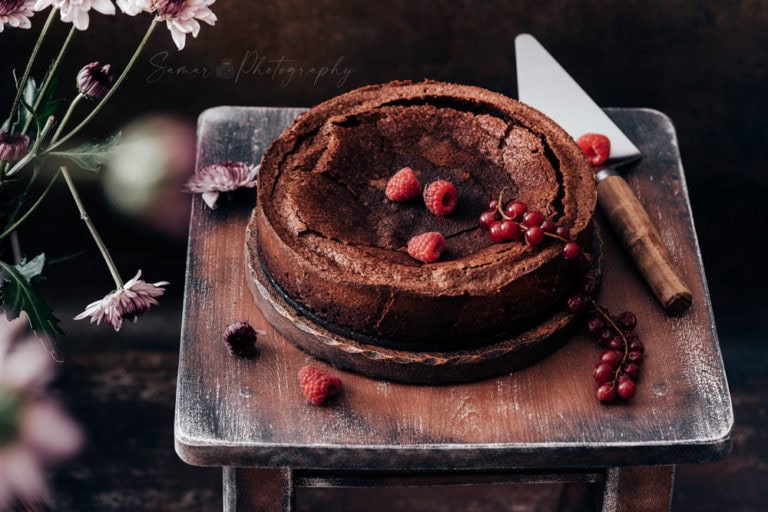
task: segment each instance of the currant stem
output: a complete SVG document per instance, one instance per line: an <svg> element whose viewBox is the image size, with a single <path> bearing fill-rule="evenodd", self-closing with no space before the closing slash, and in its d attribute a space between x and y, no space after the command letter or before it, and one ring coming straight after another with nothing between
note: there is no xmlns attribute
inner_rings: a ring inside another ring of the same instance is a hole
<svg viewBox="0 0 768 512"><path fill-rule="evenodd" d="M615 372L612 384L614 386L625 363L629 352L629 343L621 329L617 325L606 311L593 300L591 300L591 305L614 329L622 339L623 351L622 359Z"/></svg>

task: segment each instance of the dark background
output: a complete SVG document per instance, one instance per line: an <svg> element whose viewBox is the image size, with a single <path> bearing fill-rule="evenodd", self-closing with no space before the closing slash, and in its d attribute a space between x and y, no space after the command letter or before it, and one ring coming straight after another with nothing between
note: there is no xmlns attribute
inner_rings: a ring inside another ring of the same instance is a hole
<svg viewBox="0 0 768 512"><path fill-rule="evenodd" d="M675 506L682 510L758 510L762 502L759 480L765 481L765 392L766 280L767 175L763 153L768 132L764 96L768 82L768 1L560 1L526 2L412 1L366 2L289 0L257 2L219 1L211 7L220 19L215 28L204 25L197 39L188 38L186 49L178 53L165 27L159 27L121 91L82 135L94 136L113 131L144 113L176 113L191 122L206 107L224 104L249 105L310 106L358 86L397 79L435 79L476 85L516 96L513 37L520 32L532 32L601 106L654 108L668 114L676 126L698 234L736 410L735 454L721 463L685 468L679 473ZM59 389L93 439L75 470L58 474L55 495L62 508L133 509L131 492L158 509L188 502L193 509L216 505L219 491L217 472L184 467L170 452L173 396L184 265L185 241L128 221L113 213L92 177L81 176L83 192L125 275L142 266L149 280L172 280L167 299L154 311L119 335L69 320L87 302L107 292L111 283L62 186L21 233L25 251L31 257L41 249L58 256L85 249L87 253L54 269L41 290L55 308L69 334L63 344L69 363L64 365ZM110 62L117 71L128 59L150 19L92 15L90 30L78 35L65 61L60 97L69 97L77 68L92 61ZM3 110L9 105L11 68L22 68L46 13L35 16L32 31L7 29L0 37ZM253 68L259 58L303 68L338 68L324 77L267 74L268 62ZM58 24L39 62L48 63L69 28ZM723 480L747 487L735 493L709 485ZM123 419L125 407L134 408L145 423ZM124 462L98 470L94 466L119 458Z"/></svg>

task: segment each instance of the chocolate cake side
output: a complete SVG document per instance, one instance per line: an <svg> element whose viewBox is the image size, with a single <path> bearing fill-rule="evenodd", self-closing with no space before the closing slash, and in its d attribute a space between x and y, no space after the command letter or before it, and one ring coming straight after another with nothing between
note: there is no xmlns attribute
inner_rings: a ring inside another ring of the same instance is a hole
<svg viewBox="0 0 768 512"><path fill-rule="evenodd" d="M566 225L585 247L589 247L589 228L595 205L595 187L591 169L573 140L546 116L510 98L478 88L432 82L397 82L356 90L323 103L300 117L268 150L261 163L257 204L251 220L257 237L252 256L269 276L271 285L299 309L332 330L359 335L384 345L409 349L457 349L486 344L512 332L523 330L560 307L580 277L579 265L562 257L560 243L546 243L537 247L517 243L493 244L476 219L501 190ZM459 205L452 215L440 218L427 211L419 200L403 203L388 202L384 194L387 178L404 165L415 169L422 185L438 179L450 180L457 187ZM427 231L441 231L448 241L442 260L424 265L403 251L409 237Z"/></svg>

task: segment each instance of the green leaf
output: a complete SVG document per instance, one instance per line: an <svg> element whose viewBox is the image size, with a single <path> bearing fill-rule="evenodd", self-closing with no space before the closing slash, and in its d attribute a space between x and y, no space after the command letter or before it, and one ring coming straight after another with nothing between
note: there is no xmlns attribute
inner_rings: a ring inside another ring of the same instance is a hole
<svg viewBox="0 0 768 512"><path fill-rule="evenodd" d="M43 269L46 263L46 259L44 253L41 253L31 260L27 261L23 259L20 264L13 266L26 280L30 282L35 278L42 277Z"/></svg>
<svg viewBox="0 0 768 512"><path fill-rule="evenodd" d="M17 318L22 311L26 312L31 327L54 359L58 360L58 352L55 342L56 338L63 333L59 325L59 320L54 316L51 308L37 295L28 279L15 267L0 261L0 271L2 271L2 292L0 296L2 300L2 305L9 319Z"/></svg>
<svg viewBox="0 0 768 512"><path fill-rule="evenodd" d="M100 142L91 141L75 148L65 151L49 153L50 156L64 157L76 163L82 168L87 170L96 171L108 162L120 139L121 134L119 132L109 138Z"/></svg>

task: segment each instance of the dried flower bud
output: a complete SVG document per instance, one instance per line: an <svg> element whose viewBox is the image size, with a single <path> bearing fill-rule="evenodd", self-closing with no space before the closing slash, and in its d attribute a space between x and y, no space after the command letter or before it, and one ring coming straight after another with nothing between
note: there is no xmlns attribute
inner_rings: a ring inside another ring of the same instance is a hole
<svg viewBox="0 0 768 512"><path fill-rule="evenodd" d="M29 141L29 137L25 135L10 133L4 130L0 130L0 160L9 162L16 161L22 158L28 149Z"/></svg>
<svg viewBox="0 0 768 512"><path fill-rule="evenodd" d="M85 66L78 72L77 79L77 87L80 93L92 100L101 100L109 91L113 85L114 79L110 72L110 64L102 65L98 62L94 62Z"/></svg>
<svg viewBox="0 0 768 512"><path fill-rule="evenodd" d="M256 344L258 335L265 335L265 331L256 330L246 321L239 321L229 325L225 331L224 336L224 343L230 353L236 357L247 358L253 358L257 353L257 348Z"/></svg>
<svg viewBox="0 0 768 512"><path fill-rule="evenodd" d="M239 188L252 188L256 186L256 179L259 167L240 162L226 161L206 166L201 169L188 180L185 187L185 191L191 193L201 193L203 199L210 209L215 209L219 193L233 191Z"/></svg>

